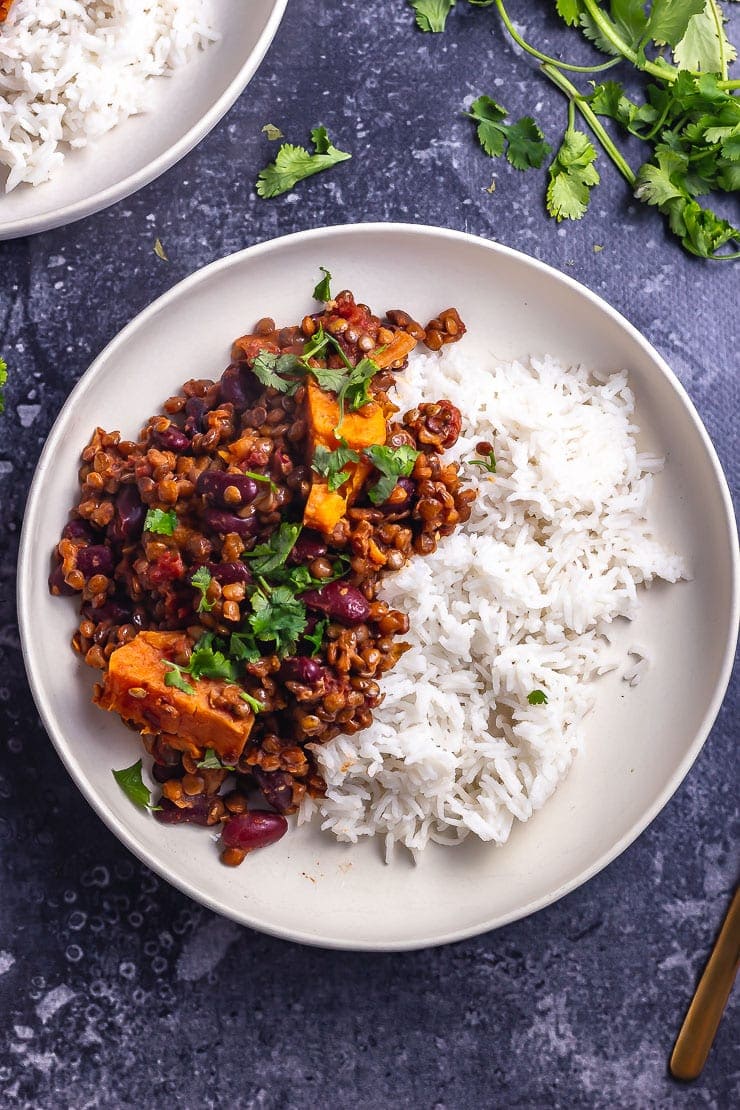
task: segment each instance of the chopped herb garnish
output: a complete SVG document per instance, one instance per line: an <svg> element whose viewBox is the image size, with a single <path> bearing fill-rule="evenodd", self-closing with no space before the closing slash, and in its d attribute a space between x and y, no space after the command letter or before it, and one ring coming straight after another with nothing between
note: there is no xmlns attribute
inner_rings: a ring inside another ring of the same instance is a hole
<svg viewBox="0 0 740 1110"><path fill-rule="evenodd" d="M148 509L144 523L144 530L155 534L172 535L175 531L178 525L177 513L173 510Z"/></svg>
<svg viewBox="0 0 740 1110"><path fill-rule="evenodd" d="M378 373L380 369L372 359L365 357L350 370L346 381L340 390L338 396L340 407L340 419L338 427L342 423L345 405L349 406L350 411L356 411L372 400L368 387L369 383L374 375Z"/></svg>
<svg viewBox="0 0 740 1110"><path fill-rule="evenodd" d="M284 656L294 653L297 640L305 628L307 623L306 608L289 587L279 586L267 593L257 589L250 599L253 611L248 622L257 639L268 642L274 642L276 655Z"/></svg>
<svg viewBox="0 0 740 1110"><path fill-rule="evenodd" d="M160 239L156 237L153 249L154 253L163 261L168 262L169 260L162 243Z"/></svg>
<svg viewBox="0 0 740 1110"><path fill-rule="evenodd" d="M313 632L304 632L303 639L312 646L311 657L315 657L319 652L323 643L325 633L329 623L328 618L324 618L316 624Z"/></svg>
<svg viewBox="0 0 740 1110"><path fill-rule="evenodd" d="M537 689L529 692L527 699L529 704L533 706L535 705L548 704L548 699L546 694L541 690Z"/></svg>
<svg viewBox="0 0 740 1110"><path fill-rule="evenodd" d="M368 491L368 495L372 503L377 505L385 503L395 487L399 477L411 475L420 452L406 444L396 448L376 445L365 449L364 454L380 472L382 476Z"/></svg>
<svg viewBox="0 0 740 1110"><path fill-rule="evenodd" d="M197 643L192 651L189 664L185 671L196 679L203 677L216 680L220 679L233 683L237 682L236 668L233 662L227 658L223 651L214 646L214 633L206 633Z"/></svg>
<svg viewBox="0 0 740 1110"><path fill-rule="evenodd" d="M326 478L329 491L334 491L343 485L351 476L351 472L345 468L347 464L359 462L360 458L359 454L348 446L347 442L342 439L338 448L331 450L319 444L315 449L312 464L312 469L321 476Z"/></svg>
<svg viewBox="0 0 740 1110"><path fill-rule="evenodd" d="M469 460L469 465L478 466L492 474L496 474L496 461L493 448L483 458Z"/></svg>
<svg viewBox="0 0 740 1110"><path fill-rule="evenodd" d="M154 810L160 810L159 806L155 807L151 805L151 793L142 780L142 760L140 759L130 767L119 770L112 770L112 774L121 788L131 801L139 807Z"/></svg>
<svg viewBox="0 0 740 1110"><path fill-rule="evenodd" d="M324 275L317 284L313 292L313 296L315 300L325 303L332 299L330 284L332 275L325 267L321 266L319 268Z"/></svg>
<svg viewBox="0 0 740 1110"><path fill-rule="evenodd" d="M542 132L531 117L524 117L511 124L502 123L508 114L506 110L489 97L484 95L477 98L466 115L477 124L477 137L485 152L492 157L498 157L504 154L511 165L520 171L531 167L538 169L551 149L545 141Z"/></svg>
<svg viewBox="0 0 740 1110"><path fill-rule="evenodd" d="M263 198L271 198L292 190L298 182L349 159L351 155L336 148L329 138L325 127L320 126L311 130L311 139L314 149L312 153L300 146L284 143L279 149L275 160L263 169L259 174L256 186L258 195Z"/></svg>
<svg viewBox="0 0 740 1110"><path fill-rule="evenodd" d="M164 666L170 669L165 673L164 682L166 686L175 688L189 695L195 695L195 688L183 678L183 673L190 673L189 669L181 667L177 664L168 660L164 660Z"/></svg>
<svg viewBox="0 0 740 1110"><path fill-rule="evenodd" d="M447 18L457 0L410 0L411 5L414 9L416 14L416 23L422 31L438 33L444 31Z"/></svg>
<svg viewBox="0 0 740 1110"><path fill-rule="evenodd" d="M276 141L284 137L283 132L275 125L268 123L261 128L262 133L266 134L269 141Z"/></svg>
<svg viewBox="0 0 740 1110"><path fill-rule="evenodd" d="M261 383L267 387L271 387L282 393L290 394L294 393L300 383L295 380L286 379L283 375L291 375L297 372L303 372L301 364L295 356L289 355L280 355L264 350L258 354L251 367L252 371Z"/></svg>
<svg viewBox="0 0 740 1110"><path fill-rule="evenodd" d="M235 771L235 766L223 764L214 749L207 747L203 759L196 764L198 768L210 770L222 770Z"/></svg>
<svg viewBox="0 0 740 1110"><path fill-rule="evenodd" d="M232 633L229 638L228 653L230 657L241 662L256 662L261 657L262 653L255 641L254 635L250 629Z"/></svg>
<svg viewBox="0 0 740 1110"><path fill-rule="evenodd" d="M265 707L264 704L245 691L241 690L239 695L249 706L255 715L263 711Z"/></svg>
<svg viewBox="0 0 740 1110"><path fill-rule="evenodd" d="M4 412L5 408L4 387L7 382L7 365L1 356L0 358L0 413Z"/></svg>
<svg viewBox="0 0 740 1110"><path fill-rule="evenodd" d="M251 569L255 575L263 577L270 577L275 571L284 566L300 534L302 526L300 523L287 523L283 522L277 531L271 534L266 543L258 545L251 551L244 553L244 558L251 560Z"/></svg>
<svg viewBox="0 0 740 1110"><path fill-rule="evenodd" d="M277 490L277 486L270 477L250 470L244 471L245 476L249 477L258 482L269 484L270 487L273 492Z"/></svg>
<svg viewBox="0 0 740 1110"><path fill-rule="evenodd" d="M201 595L196 612L209 612L214 608L214 603L208 601L207 596L208 589L212 580L212 576L206 565L201 565L191 577L190 581L192 586L199 590Z"/></svg>

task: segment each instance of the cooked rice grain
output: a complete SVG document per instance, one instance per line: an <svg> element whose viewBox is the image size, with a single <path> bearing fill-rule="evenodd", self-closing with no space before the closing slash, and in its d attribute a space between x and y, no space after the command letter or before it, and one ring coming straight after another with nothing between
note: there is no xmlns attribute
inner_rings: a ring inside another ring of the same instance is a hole
<svg viewBox="0 0 740 1110"><path fill-rule="evenodd" d="M196 50L217 38L209 17L207 0L16 0L0 30L0 164L9 167L4 191L9 192L22 182L38 185L46 182L63 163L66 152L94 141L127 117L149 108L152 77L168 75L189 61Z"/></svg>
<svg viewBox="0 0 740 1110"><path fill-rule="evenodd" d="M596 692L590 680L609 667L606 631L614 618L635 616L639 587L657 577L673 582L688 575L682 559L665 551L653 538L646 516L654 478L663 461L637 452L633 397L626 372L594 377L584 368L564 368L551 358L497 366L494 374L457 348L440 358L418 355L397 382L402 407L440 396L449 397L463 412L463 435L448 457L468 461L481 439L495 443L496 478L471 465L464 468L480 493L467 528L442 541L435 555L413 561L386 582L381 596L411 616L410 649L384 680L385 699L371 727L351 737L342 735L316 752L327 786L326 798L303 803L302 820L315 816L342 841L383 834L388 854L396 841L417 852L431 840L455 844L471 833L487 841L506 842L515 820L526 821L552 795L583 743L584 722ZM536 689L547 693L547 704L529 705L528 695Z"/></svg>

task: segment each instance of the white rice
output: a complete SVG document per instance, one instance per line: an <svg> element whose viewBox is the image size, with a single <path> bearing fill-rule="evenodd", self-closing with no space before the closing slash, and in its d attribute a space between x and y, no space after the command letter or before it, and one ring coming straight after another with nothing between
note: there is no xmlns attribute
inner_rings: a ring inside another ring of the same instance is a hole
<svg viewBox="0 0 740 1110"><path fill-rule="evenodd" d="M16 0L5 23L0 26L0 164L9 167L5 188L8 193L23 181L35 186L46 182L62 165L66 151L91 143L129 116L145 111L150 103L152 77L168 75L188 62L196 51L217 38L210 20L207 0Z"/></svg>
<svg viewBox="0 0 740 1110"><path fill-rule="evenodd" d="M370 728L353 736L342 736L315 751L328 788L325 800L303 803L300 820L318 817L340 840L355 842L362 836L384 835L387 855L398 841L416 853L431 840L453 845L472 833L486 841L506 842L515 820L526 821L552 795L583 743L583 722L594 701L593 678L611 668L605 631L615 618L635 615L639 586L658 576L672 582L688 575L682 559L663 550L652 536L646 517L653 479L663 460L637 453L633 397L626 372L594 377L584 368L564 368L551 359L498 366L494 374L465 355L464 344L438 356L417 356L397 382L402 411L423 399L450 398L463 412L463 434L448 458L472 459L479 440L495 442L496 479L476 467L464 466L465 475L480 491L470 522L426 558L417 557L385 583L382 598L411 616L410 649L382 680L385 698ZM625 677L633 684L646 664L644 648L636 648L637 664ZM548 704L529 705L528 694L543 690Z"/></svg>

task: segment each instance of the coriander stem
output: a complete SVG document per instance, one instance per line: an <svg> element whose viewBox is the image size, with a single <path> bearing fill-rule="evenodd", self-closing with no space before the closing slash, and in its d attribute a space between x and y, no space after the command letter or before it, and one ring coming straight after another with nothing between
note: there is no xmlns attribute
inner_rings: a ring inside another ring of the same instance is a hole
<svg viewBox="0 0 740 1110"><path fill-rule="evenodd" d="M723 21L717 5L716 0L709 0L709 5L715 26L718 41L721 78L726 81L728 77L728 68L724 44Z"/></svg>
<svg viewBox="0 0 740 1110"><path fill-rule="evenodd" d="M678 70L666 63L660 66L647 59L641 60L636 52L622 39L613 23L606 17L601 9L594 0L583 0L584 7L598 28L619 52L637 68L649 73L664 81L673 82L677 79Z"/></svg>
<svg viewBox="0 0 740 1110"><path fill-rule="evenodd" d="M569 99L571 110L577 109L604 150L614 163L616 167L633 189L637 178L631 168L622 155L587 101L570 81L555 67L544 63L541 68L544 73ZM572 126L571 118L569 114L569 126Z"/></svg>
<svg viewBox="0 0 740 1110"><path fill-rule="evenodd" d="M547 55L541 52L523 39L521 35L515 29L505 8L502 0L495 0L496 7L507 31L513 40L526 52L540 61L571 72L592 73L607 70L619 63L620 59L616 58L593 66L581 66L564 62Z"/></svg>

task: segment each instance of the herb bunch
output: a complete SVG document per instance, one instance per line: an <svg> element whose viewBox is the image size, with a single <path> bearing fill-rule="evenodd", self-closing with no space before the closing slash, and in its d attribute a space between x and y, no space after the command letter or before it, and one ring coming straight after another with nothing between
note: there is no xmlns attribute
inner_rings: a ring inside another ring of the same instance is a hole
<svg viewBox="0 0 740 1110"><path fill-rule="evenodd" d="M537 60L541 73L568 98L567 126L547 173L546 211L557 220L581 219L587 211L592 190L599 182L595 141L625 179L638 200L659 209L686 251L700 258L740 259L740 250L727 248L740 245L740 229L696 199L713 192L736 193L740 188L740 81L728 77L728 67L738 54L726 35L724 14L718 0L566 0L555 0L555 10L567 26L578 29L608 59L589 66L575 65L550 56L525 40L515 27L503 0L469 0L475 7L496 7L506 32L523 51ZM468 114L475 122L480 143L490 157L506 156L515 169L539 168L550 150L534 120L527 116L512 124L503 124L507 111L486 95L475 100ZM587 87L576 87L573 75L590 76L626 63L646 77L641 100L630 99L620 80L590 81ZM421 30L442 32L456 0L410 0ZM601 120L612 119L621 130L645 143L643 162L635 172ZM578 113L592 136L575 126Z"/></svg>

